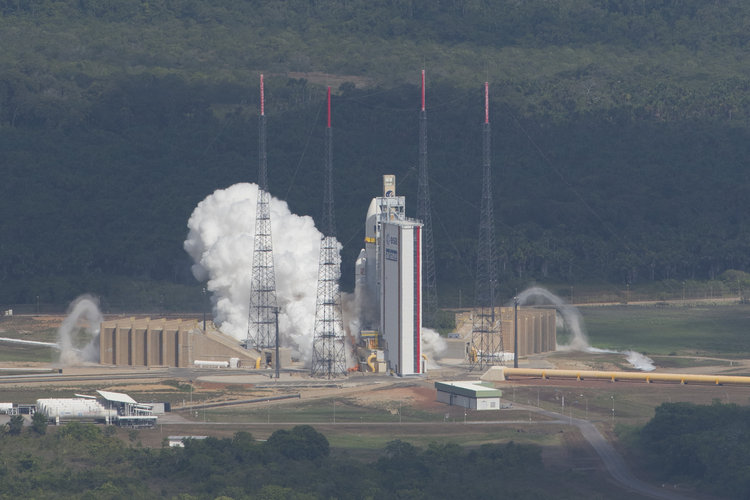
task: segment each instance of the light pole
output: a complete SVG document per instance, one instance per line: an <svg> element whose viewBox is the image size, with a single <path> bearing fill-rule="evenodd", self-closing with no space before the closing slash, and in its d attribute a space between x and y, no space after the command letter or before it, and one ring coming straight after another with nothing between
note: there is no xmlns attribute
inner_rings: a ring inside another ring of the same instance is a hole
<svg viewBox="0 0 750 500"><path fill-rule="evenodd" d="M204 286L202 290L203 300L203 328L204 334L206 331L206 303L205 305L207 290Z"/></svg>
<svg viewBox="0 0 750 500"><path fill-rule="evenodd" d="M514 368L518 368L518 310L519 300L517 296L514 299Z"/></svg>
<svg viewBox="0 0 750 500"><path fill-rule="evenodd" d="M274 310L275 318L275 371L276 379L279 379L280 373L280 368L279 345L279 325L278 321L279 313L279 308L275 306Z"/></svg>
<svg viewBox="0 0 750 500"><path fill-rule="evenodd" d="M614 426L615 416L615 412L614 399L614 395L611 395L612 405L612 410L611 408L612 416L612 423Z"/></svg>
<svg viewBox="0 0 750 500"><path fill-rule="evenodd" d="M584 394L580 394L580 397L584 399L585 405L585 415L587 419L588 417L588 401Z"/></svg>

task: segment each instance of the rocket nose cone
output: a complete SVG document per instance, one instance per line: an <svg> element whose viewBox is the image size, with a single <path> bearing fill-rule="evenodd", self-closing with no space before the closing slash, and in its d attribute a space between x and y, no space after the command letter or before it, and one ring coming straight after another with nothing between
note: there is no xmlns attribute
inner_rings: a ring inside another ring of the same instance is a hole
<svg viewBox="0 0 750 500"><path fill-rule="evenodd" d="M376 200L377 199L373 198L370 203L367 213L366 218L370 219L369 218L377 213L377 207Z"/></svg>
<svg viewBox="0 0 750 500"><path fill-rule="evenodd" d="M367 260L366 251L365 249L361 249L361 250L355 262L355 269L356 269L358 273L364 274Z"/></svg>

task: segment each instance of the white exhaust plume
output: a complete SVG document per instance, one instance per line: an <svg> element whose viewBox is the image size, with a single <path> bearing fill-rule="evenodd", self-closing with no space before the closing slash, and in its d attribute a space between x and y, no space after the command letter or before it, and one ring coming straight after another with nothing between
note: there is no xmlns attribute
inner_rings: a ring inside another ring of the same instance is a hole
<svg viewBox="0 0 750 500"><path fill-rule="evenodd" d="M247 337L256 212L257 184L241 183L214 192L197 205L188 222L189 233L183 247L194 261L192 272L199 281L207 283L213 306L214 320L221 331L243 342ZM319 251L322 234L316 229L312 217L292 214L285 202L271 197L270 204L277 303L280 309L279 320L280 344L292 348L300 359L309 364L311 358L317 287Z"/></svg>
<svg viewBox="0 0 750 500"><path fill-rule="evenodd" d="M439 333L431 329L423 327L421 331L422 345L422 350L427 358L427 369L435 369L439 367L437 360L441 358L447 347L446 341L439 334Z"/></svg>
<svg viewBox="0 0 750 500"><path fill-rule="evenodd" d="M571 335L570 343L565 345L557 344L557 350L571 350L595 353L601 353L624 354L628 362L635 368L642 371L653 371L655 367L653 361L649 357L631 350L623 351L606 350L595 348L589 345L582 318L577 308L567 303L559 297L540 287L532 287L520 293L518 297L520 305L533 304L552 304L558 312L558 326L565 326L569 331Z"/></svg>
<svg viewBox="0 0 750 500"><path fill-rule="evenodd" d="M99 338L101 322L103 318L98 306L98 299L89 295L82 295L70 304L68 311L68 315L63 321L57 332L57 341L60 352L59 362L64 365L73 365L88 362L99 363ZM78 347L85 342L84 347Z"/></svg>

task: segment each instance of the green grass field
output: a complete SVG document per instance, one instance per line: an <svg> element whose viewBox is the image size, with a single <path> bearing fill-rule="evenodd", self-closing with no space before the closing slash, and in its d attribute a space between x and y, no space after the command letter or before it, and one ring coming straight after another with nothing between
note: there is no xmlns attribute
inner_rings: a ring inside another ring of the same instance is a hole
<svg viewBox="0 0 750 500"><path fill-rule="evenodd" d="M750 356L750 305L744 304L726 305L648 305L587 306L579 309L584 319L590 343L595 347L618 350L630 349L652 355L683 355L714 356L726 358L744 358Z"/></svg>

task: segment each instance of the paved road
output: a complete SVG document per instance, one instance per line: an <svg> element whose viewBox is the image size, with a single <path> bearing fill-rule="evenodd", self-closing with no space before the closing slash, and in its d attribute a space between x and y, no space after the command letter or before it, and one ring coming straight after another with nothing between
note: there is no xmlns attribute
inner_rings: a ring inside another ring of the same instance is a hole
<svg viewBox="0 0 750 500"><path fill-rule="evenodd" d="M626 489L645 497L668 500L683 500L687 497L675 491L655 487L642 481L633 475L620 455L604 437L594 424L589 421L577 418L566 418L562 415L566 423L577 426L582 434L602 460L607 470L616 482ZM528 410L554 418L559 418L562 414L531 406L518 405Z"/></svg>

